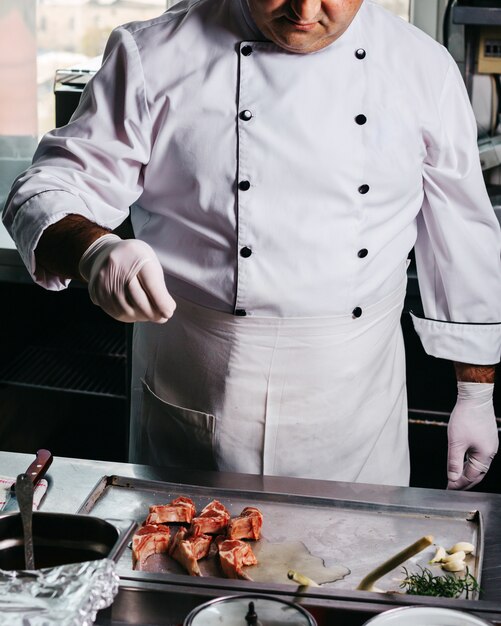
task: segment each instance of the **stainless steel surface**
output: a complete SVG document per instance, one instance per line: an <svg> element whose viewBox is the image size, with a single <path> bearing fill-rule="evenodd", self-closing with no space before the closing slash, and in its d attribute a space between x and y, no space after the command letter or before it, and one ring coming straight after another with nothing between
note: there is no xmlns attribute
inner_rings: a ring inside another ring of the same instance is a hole
<svg viewBox="0 0 501 626"><path fill-rule="evenodd" d="M22 261L20 256L13 243L4 231L4 238L0 243L0 281L17 283L22 284L34 284L27 270Z"/></svg>
<svg viewBox="0 0 501 626"><path fill-rule="evenodd" d="M309 553L324 560L326 568L345 567L352 572L342 579L322 585L322 589L355 589L364 576L391 556L423 535L433 535L437 544L448 548L460 541L467 541L475 546L474 556L469 558L468 567L480 583L483 554L483 524L478 511L419 508L418 502L414 505L386 505L337 499L207 487L141 480L118 476L103 477L78 511L106 518L113 515L119 518L129 516L141 524L146 519L151 504L165 504L180 496L192 497L198 512L214 498L222 502L233 516L238 515L246 505L258 506L264 517L262 539L253 546L257 559L261 561L259 550L268 551L274 546L279 559L284 559L283 572L273 567L271 578L266 570L266 563L248 568L247 573L257 582L274 582L283 586L285 594L297 588L297 584L287 579L288 569L302 569L296 560L302 557L300 548L303 544ZM428 565L436 550L431 546L404 564L411 573L427 566L437 574L443 574L439 565ZM176 574L188 576L176 562L164 555L156 555L148 560L154 560L153 570L163 575ZM398 591L399 581L405 577L400 567L379 580L377 586L386 591ZM132 578L142 573L133 571L131 554L125 553L119 563L119 574ZM217 577L219 573L215 560L207 559L204 575ZM241 583L242 587L249 585L246 581ZM312 576L308 571L301 570L307 575Z"/></svg>
<svg viewBox="0 0 501 626"><path fill-rule="evenodd" d="M16 481L16 491L22 522L24 546L25 570L35 570L32 527L33 499L34 486L30 476L26 474L18 474Z"/></svg>
<svg viewBox="0 0 501 626"><path fill-rule="evenodd" d="M482 571L482 597L480 601L456 600L452 608L472 612L496 624L501 624L501 600L499 592L501 583L501 496L495 494L395 487L225 473L191 472L175 469L161 469L137 465L56 457L48 473L49 488L41 510L75 512L103 475L119 475L127 477L217 488L311 497L328 498L361 503L371 502L376 506L419 507L424 510L480 511L484 522L484 561ZM193 607L212 597L242 592L241 588L229 581L221 588L218 581L215 587L207 586L207 581L187 581L185 576L172 575L169 586L156 580L153 574L142 574L142 580L122 578L120 590L111 611L100 614L96 623L100 626L111 626L129 624L163 626L178 626ZM338 623L344 626L360 626L373 615L396 606L422 604L422 598L409 596L405 597L347 590L336 592L310 589L307 597L300 599L304 606L313 613L320 626L332 626ZM30 463L30 455L14 453L0 452L0 475L16 475ZM447 602L440 598L428 598L426 604L432 606L447 606ZM262 591L280 596L283 590L267 584Z"/></svg>

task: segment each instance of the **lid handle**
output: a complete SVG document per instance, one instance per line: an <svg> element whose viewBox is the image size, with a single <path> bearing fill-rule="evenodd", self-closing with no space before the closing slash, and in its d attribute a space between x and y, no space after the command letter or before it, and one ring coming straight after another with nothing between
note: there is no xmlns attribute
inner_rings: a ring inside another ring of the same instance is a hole
<svg viewBox="0 0 501 626"><path fill-rule="evenodd" d="M245 618L248 625L249 626L259 626L258 617L255 611L255 609L254 602L250 601L248 607L248 612Z"/></svg>

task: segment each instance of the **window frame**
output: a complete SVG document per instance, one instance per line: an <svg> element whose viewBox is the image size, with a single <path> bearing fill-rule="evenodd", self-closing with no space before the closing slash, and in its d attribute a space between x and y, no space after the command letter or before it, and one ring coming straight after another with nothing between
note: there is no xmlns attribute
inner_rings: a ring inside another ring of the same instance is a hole
<svg viewBox="0 0 501 626"><path fill-rule="evenodd" d="M443 18L448 0L410 0L410 22L422 30L441 43L443 43L442 28Z"/></svg>

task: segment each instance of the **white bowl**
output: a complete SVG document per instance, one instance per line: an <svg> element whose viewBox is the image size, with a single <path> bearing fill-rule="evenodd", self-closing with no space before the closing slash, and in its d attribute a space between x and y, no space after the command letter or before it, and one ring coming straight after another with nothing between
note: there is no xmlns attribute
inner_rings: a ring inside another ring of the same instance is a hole
<svg viewBox="0 0 501 626"><path fill-rule="evenodd" d="M402 607L384 612L376 616L365 622L364 626L492 626L492 624L469 613L445 608L427 607Z"/></svg>

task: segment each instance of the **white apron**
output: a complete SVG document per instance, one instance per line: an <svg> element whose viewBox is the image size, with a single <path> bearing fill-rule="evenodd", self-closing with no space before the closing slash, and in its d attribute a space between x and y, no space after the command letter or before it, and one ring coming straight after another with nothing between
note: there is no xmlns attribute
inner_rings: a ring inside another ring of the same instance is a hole
<svg viewBox="0 0 501 626"><path fill-rule="evenodd" d="M240 317L219 312L176 298L178 306L174 317L166 324L139 323L135 324L131 428L131 462L145 464L334 480L399 485L409 485L409 465L404 351L400 320L405 290L403 286L378 303L366 307L358 320L349 315L315 318Z"/></svg>

